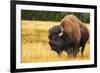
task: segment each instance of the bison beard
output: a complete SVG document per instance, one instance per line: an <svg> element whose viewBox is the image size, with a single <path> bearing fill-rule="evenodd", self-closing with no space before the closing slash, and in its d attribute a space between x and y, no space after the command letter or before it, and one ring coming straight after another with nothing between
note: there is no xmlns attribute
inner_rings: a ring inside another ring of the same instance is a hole
<svg viewBox="0 0 100 73"><path fill-rule="evenodd" d="M61 22L60 25L56 26L53 27L49 29L49 43L51 47L52 50L56 51L59 56L62 52L62 51L66 51L69 57L70 57L71 53L73 57L76 57L79 51L79 48L82 47L81 51L82 57L83 55L84 50L85 46L85 45L89 37L89 34L87 29L85 25L83 25L83 23L76 17L72 15L67 15L69 16L65 16ZM64 33L63 34L59 35L60 33ZM62 29L63 27L63 31Z"/></svg>

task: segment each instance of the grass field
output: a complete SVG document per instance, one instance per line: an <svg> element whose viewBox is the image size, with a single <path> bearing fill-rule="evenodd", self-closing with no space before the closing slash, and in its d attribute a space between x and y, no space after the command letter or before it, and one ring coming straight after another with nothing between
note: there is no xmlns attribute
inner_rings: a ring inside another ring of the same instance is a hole
<svg viewBox="0 0 100 73"><path fill-rule="evenodd" d="M62 53L60 57L58 56L56 52L52 51L48 43L48 29L52 26L59 24L59 22L42 21L30 21L22 20L22 27L21 31L22 29L22 35L21 33L22 37L22 63L38 62L57 61L77 60L89 60L90 58L90 46L89 42L87 42L84 53L84 57L82 58L80 54L80 53L79 51L78 57L73 59L74 58L68 58L67 53L65 52ZM87 26L89 30L89 25L87 25Z"/></svg>

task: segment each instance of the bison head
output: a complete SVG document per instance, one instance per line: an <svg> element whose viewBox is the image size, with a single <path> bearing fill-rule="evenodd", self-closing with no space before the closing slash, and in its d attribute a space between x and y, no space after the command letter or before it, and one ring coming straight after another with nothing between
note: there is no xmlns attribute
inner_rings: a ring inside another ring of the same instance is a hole
<svg viewBox="0 0 100 73"><path fill-rule="evenodd" d="M49 29L49 44L52 50L57 52L58 55L60 55L64 49L68 47L68 41L67 37L64 33L64 32L61 27L62 26L55 26Z"/></svg>
<svg viewBox="0 0 100 73"><path fill-rule="evenodd" d="M60 26L53 26L53 27L49 29L49 39L52 39L53 36L58 35L59 37L63 35L63 28Z"/></svg>

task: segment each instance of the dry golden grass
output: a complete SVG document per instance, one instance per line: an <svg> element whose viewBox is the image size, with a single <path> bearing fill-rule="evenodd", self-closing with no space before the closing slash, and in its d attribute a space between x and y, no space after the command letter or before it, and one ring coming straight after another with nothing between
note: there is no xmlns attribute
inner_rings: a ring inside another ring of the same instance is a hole
<svg viewBox="0 0 100 73"><path fill-rule="evenodd" d="M85 48L84 55L83 59L80 54L81 53L79 53L77 58L72 59L72 58L69 59L66 53L67 52L63 52L60 57L58 56L56 52L52 51L48 43L48 29L52 26L59 24L59 22L55 22L43 21L28 21L22 20L22 63L39 62L55 61L59 61L72 60L88 60L90 57L90 46L89 41L87 44ZM90 27L88 26L87 26L88 28Z"/></svg>

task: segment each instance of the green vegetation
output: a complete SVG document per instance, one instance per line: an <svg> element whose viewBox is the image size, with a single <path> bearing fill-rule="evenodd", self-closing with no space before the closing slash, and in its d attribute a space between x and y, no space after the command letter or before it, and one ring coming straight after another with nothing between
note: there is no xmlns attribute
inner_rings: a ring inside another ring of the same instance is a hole
<svg viewBox="0 0 100 73"><path fill-rule="evenodd" d="M26 10L22 10L21 13L21 19L24 20L32 20L45 21L61 21L64 17L66 15L72 14L78 17L82 22L86 23L90 23L90 13L83 13L69 12L61 12L47 11L40 11Z"/></svg>

